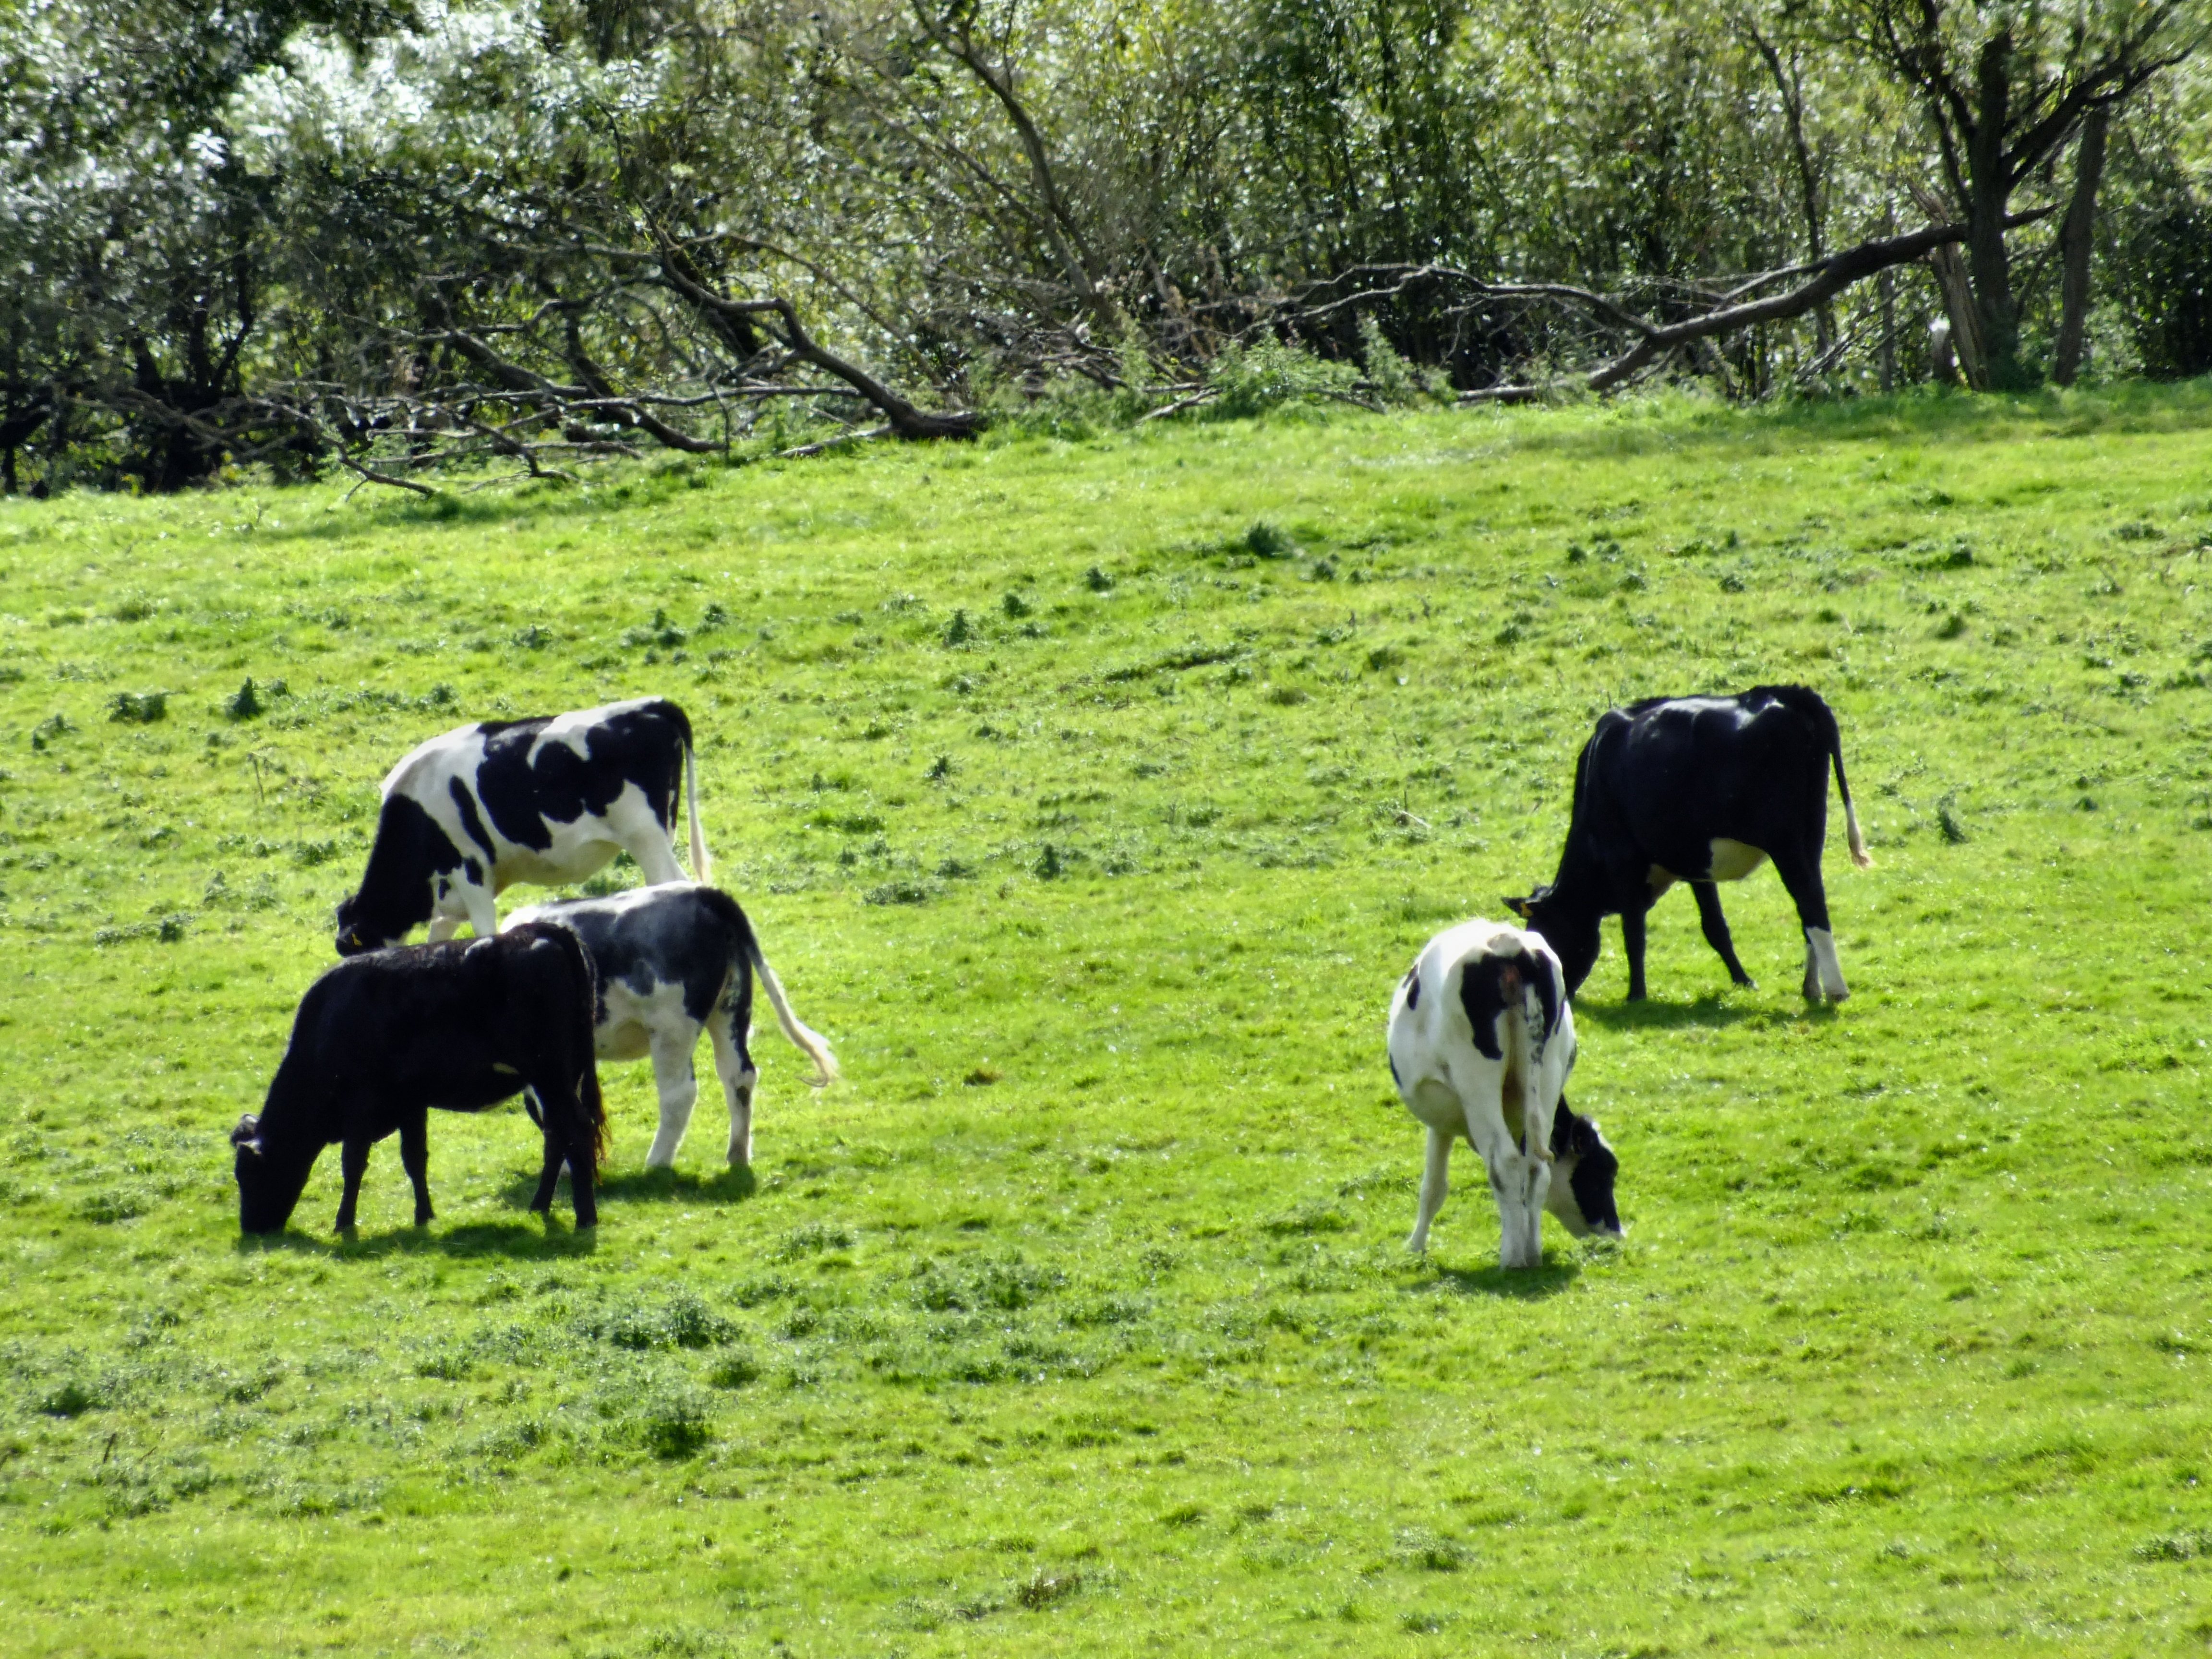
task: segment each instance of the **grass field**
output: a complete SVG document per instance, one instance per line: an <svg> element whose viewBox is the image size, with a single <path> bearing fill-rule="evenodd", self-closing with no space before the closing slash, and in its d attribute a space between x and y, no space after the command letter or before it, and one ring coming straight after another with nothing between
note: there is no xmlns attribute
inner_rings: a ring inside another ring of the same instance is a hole
<svg viewBox="0 0 2212 1659"><path fill-rule="evenodd" d="M2204 1087L2212 1031L2212 386L2028 400L1937 398L1742 414L1676 403L1544 413L1297 418L1042 437L417 502L325 489L0 506L0 1649L12 1653L501 1654L2201 1652L2212 1644L2212 1138ZM831 1036L847 1079L821 1095L767 1026L753 1176L731 1176L708 1096L674 1176L641 1171L655 1109L647 1066L607 1066L614 1167L595 1235L526 1215L538 1141L518 1109L431 1124L436 1223L417 1231L392 1144L373 1160L356 1239L334 1239L335 1153L280 1243L240 1245L225 1132L261 1098L300 993L331 961L329 911L357 878L383 770L419 738L460 722L657 691L683 702L700 731L708 839L804 1018ZM1422 1141L1383 1069L1381 1024L1393 985L1429 933L1551 873L1578 743L1609 701L1785 679L1832 700L1876 867L1826 865L1850 1003L1808 1012L1794 917L1771 874L1724 891L1754 991L1733 992L1680 894L1654 912L1651 1001L1628 1006L1616 928L1581 1000L1576 1099L1619 1149L1626 1243L1582 1247L1554 1230L1540 1273L1499 1274L1495 1211L1468 1151L1426 1262L1406 1257Z"/></svg>

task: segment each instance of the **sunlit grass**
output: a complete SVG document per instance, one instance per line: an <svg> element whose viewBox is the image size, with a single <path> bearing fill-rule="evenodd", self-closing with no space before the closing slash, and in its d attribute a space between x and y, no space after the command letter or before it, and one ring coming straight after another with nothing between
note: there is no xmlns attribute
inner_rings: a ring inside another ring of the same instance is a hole
<svg viewBox="0 0 2212 1659"><path fill-rule="evenodd" d="M1513 415L1274 420L892 452L783 468L690 469L422 505L324 490L0 506L0 1544L8 1647L27 1652L567 1650L599 1653L1329 1650L2192 1650L2208 1632L2206 968L2212 809L2212 407L2201 386L2017 401L1919 398L1742 415L1691 403ZM411 743L459 721L653 691L678 697L700 730L708 841L803 1016L836 1043L848 1080L821 1096L766 1028L754 1174L732 1176L703 1115L672 1175L641 1170L654 1109L646 1067L607 1067L616 1160L596 1237L525 1214L537 1155L519 1112L432 1123L438 1223L417 1233L393 1147L372 1162L357 1242L333 1240L334 1158L276 1247L240 1246L223 1133L259 1096L364 852L380 776ZM1834 703L1876 868L1827 867L1850 1003L1807 1012L1794 916L1768 876L1723 891L1754 992L1734 992L1679 896L1654 913L1650 1004L1629 1008L1615 933L1585 990L1575 1097L1620 1151L1624 1246L1553 1245L1542 1272L1499 1274L1493 1210L1470 1153L1425 1264L1405 1259L1420 1137L1390 1092L1380 1036L1389 989L1425 936L1550 872L1577 744L1609 700L1782 679L1814 684Z"/></svg>

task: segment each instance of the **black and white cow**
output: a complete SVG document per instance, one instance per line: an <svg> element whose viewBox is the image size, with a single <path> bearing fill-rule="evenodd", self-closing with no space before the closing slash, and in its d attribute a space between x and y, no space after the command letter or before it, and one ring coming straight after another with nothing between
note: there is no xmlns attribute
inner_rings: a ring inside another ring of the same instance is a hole
<svg viewBox="0 0 2212 1659"><path fill-rule="evenodd" d="M544 1134L544 1166L532 1209L549 1212L562 1164L570 1168L577 1226L596 1223L594 1183L603 1148L605 1120L591 1042L596 982L588 957L573 934L554 927L523 927L483 939L389 949L354 957L326 971L306 993L261 1113L244 1115L232 1133L243 1232L280 1232L289 1220L322 1148L340 1144L344 1186L336 1225L342 1231L354 1225L359 1188L374 1143L398 1131L403 1164L414 1188L417 1226L433 1216L427 1183L427 1109L477 1111L530 1089Z"/></svg>
<svg viewBox="0 0 2212 1659"><path fill-rule="evenodd" d="M652 884L684 879L672 842L679 787L686 791L692 868L702 881L711 874L698 817L696 764L689 720L674 702L651 698L527 720L484 722L459 728L424 743L401 760L385 780L379 825L360 888L337 907L337 949L344 956L397 944L425 921L433 941L451 938L464 920L483 938L496 931L495 895L517 881L557 886L583 880L627 850Z"/></svg>
<svg viewBox="0 0 2212 1659"><path fill-rule="evenodd" d="M1846 784L1837 720L1820 695L1802 686L1759 686L1737 695L1652 699L1601 714L1577 762L1569 830L1554 880L1506 904L1558 952L1571 994L1578 989L1597 958L1601 918L1619 913L1630 973L1629 999L1645 997L1645 912L1678 879L1692 884L1706 939L1739 985L1752 985L1735 951L1715 884L1743 878L1770 858L1798 910L1806 941L1803 995L1839 1002L1849 995L1831 931L1821 871L1830 765L1844 807L1850 855L1861 868L1871 865Z"/></svg>
<svg viewBox="0 0 2212 1659"><path fill-rule="evenodd" d="M1593 1122L1572 1113L1563 1092L1577 1056L1577 1037L1559 962L1541 938L1505 924L1475 920L1449 928L1431 940L1398 988L1390 1011L1387 1047L1393 1079L1408 1110L1427 1127L1427 1150L1417 1223L1407 1247L1424 1252L1431 1222L1447 1196L1449 1153L1463 1136L1483 1158L1501 1216L1500 1266L1510 1269L1540 1266L1541 1213L1548 1208L1577 1237L1622 1234L1613 1194L1618 1161Z"/></svg>
<svg viewBox="0 0 2212 1659"><path fill-rule="evenodd" d="M814 1086L826 1085L838 1073L827 1042L796 1018L742 908L730 896L709 886L678 882L605 897L562 901L516 912L508 925L535 921L569 929L582 941L597 969L599 989L593 1037L599 1059L652 1059L659 1102L659 1127L646 1160L648 1169L672 1166L698 1096L693 1057L702 1027L709 1035L731 1120L727 1163L743 1168L750 1163L752 1103L758 1076L749 1051L753 975L757 973L786 1036L815 1064Z"/></svg>

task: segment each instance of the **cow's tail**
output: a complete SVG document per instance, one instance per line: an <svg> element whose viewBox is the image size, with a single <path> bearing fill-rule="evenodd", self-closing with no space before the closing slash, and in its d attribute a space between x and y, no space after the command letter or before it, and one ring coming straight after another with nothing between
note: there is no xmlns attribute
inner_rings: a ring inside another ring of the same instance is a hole
<svg viewBox="0 0 2212 1659"><path fill-rule="evenodd" d="M687 814L689 822L690 861L695 879L702 884L712 881L711 864L705 843L698 805L695 749L687 733L684 750Z"/></svg>
<svg viewBox="0 0 2212 1659"><path fill-rule="evenodd" d="M825 1086L838 1076L837 1062L825 1039L804 1024L795 1015L777 978L761 950L757 939L748 927L745 943L748 957L776 1015L784 1034L816 1066L816 1075L808 1081L817 1088Z"/></svg>
<svg viewBox="0 0 2212 1659"><path fill-rule="evenodd" d="M1500 1089L1517 1089L1523 1156L1549 1160L1548 1136L1534 1108L1539 1095L1538 1080L1541 1038L1528 1008L1531 993L1535 988L1523 978L1506 1006L1501 1024L1504 1064Z"/></svg>
<svg viewBox="0 0 2212 1659"><path fill-rule="evenodd" d="M542 927L543 934L557 943L568 960L572 981L579 992L574 1030L580 1034L581 1068L576 1080L575 1092L583 1109L590 1135L588 1152L592 1167L586 1173L595 1183L609 1154L607 1118L596 1066L593 1036L598 1012L598 982L594 963L578 936L567 928L548 924Z"/></svg>
<svg viewBox="0 0 2212 1659"><path fill-rule="evenodd" d="M1831 760L1838 791L1846 815L1847 840L1850 858L1858 867L1870 867L1872 863L1851 799L1846 779L1838 726L1832 708L1815 694L1810 697L1811 707L1816 710L1819 726Z"/></svg>

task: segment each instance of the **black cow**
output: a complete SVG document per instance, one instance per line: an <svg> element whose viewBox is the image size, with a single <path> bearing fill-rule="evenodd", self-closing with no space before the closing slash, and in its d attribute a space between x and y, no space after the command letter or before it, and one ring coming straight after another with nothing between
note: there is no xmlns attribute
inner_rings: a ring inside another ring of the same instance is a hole
<svg viewBox="0 0 2212 1659"><path fill-rule="evenodd" d="M639 700L549 717L478 723L429 739L402 759L386 779L377 831L359 890L337 906L337 949L345 956L400 943L416 926L428 921L432 941L451 938L465 920L481 938L496 931L495 895L516 881L556 885L582 881L626 849L652 884L683 879L672 841L679 786L686 786L692 869L702 881L711 874L698 815L691 728L684 713L672 702Z"/></svg>
<svg viewBox="0 0 2212 1659"><path fill-rule="evenodd" d="M748 1046L756 972L786 1035L815 1064L814 1085L825 1085L836 1076L836 1062L824 1039L796 1018L741 907L726 893L703 885L681 883L639 889L605 897L561 901L516 912L509 926L532 921L565 927L579 935L591 956L599 981L595 1042L601 1060L653 1059L659 1103L659 1128L646 1159L647 1168L672 1167L698 1096L693 1058L702 1029L709 1035L730 1119L727 1163L743 1168L750 1163L752 1107L758 1077Z"/></svg>
<svg viewBox="0 0 2212 1659"><path fill-rule="evenodd" d="M416 1225L433 1215L427 1182L427 1108L475 1112L531 1090L544 1133L544 1159L532 1210L550 1211L561 1165L569 1166L577 1226L596 1223L594 1182L604 1146L605 1119L592 1054L592 1027L597 983L586 953L568 931L526 925L490 938L390 949L349 958L322 975L305 994L261 1115L244 1115L232 1133L243 1232L275 1233L286 1226L323 1146L341 1144L344 1188L336 1224L341 1232L354 1226L358 1191L372 1145L397 1130L416 1198Z"/></svg>
<svg viewBox="0 0 2212 1659"><path fill-rule="evenodd" d="M1619 913L1630 970L1630 1000L1644 998L1644 914L1674 881L1688 880L1697 899L1705 936L1740 986L1753 983L1736 957L1714 884L1744 878L1770 858L1799 912L1807 942L1803 992L1808 1001L1842 1001L1848 994L1830 927L1821 871L1830 764L1845 810L1850 851L1856 865L1871 865L1846 784L1836 718L1820 696L1802 686L1762 686L1735 695L1648 700L1601 715L1577 763L1569 831L1554 880L1525 897L1504 902L1559 955L1571 992L1579 988L1596 959L1602 917Z"/></svg>

